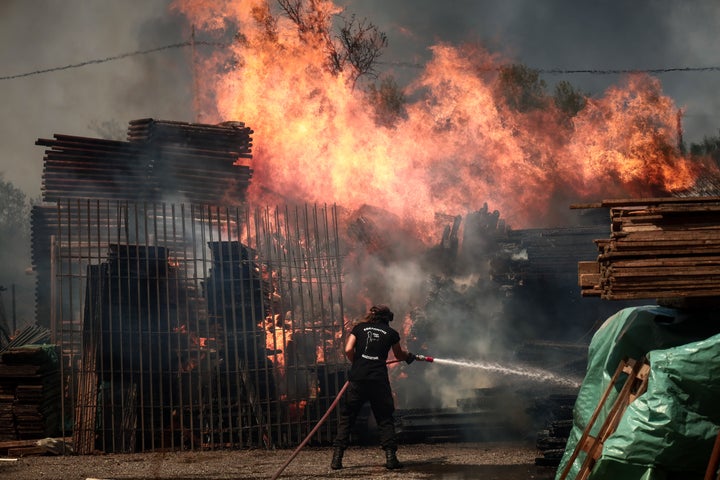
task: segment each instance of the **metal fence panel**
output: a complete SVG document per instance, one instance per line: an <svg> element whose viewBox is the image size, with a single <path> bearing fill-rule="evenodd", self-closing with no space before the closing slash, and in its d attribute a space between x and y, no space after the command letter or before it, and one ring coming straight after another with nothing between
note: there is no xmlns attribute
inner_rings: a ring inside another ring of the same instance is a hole
<svg viewBox="0 0 720 480"><path fill-rule="evenodd" d="M331 404L345 380L346 366L342 353L343 316L341 252L335 207L312 205L254 208L76 199L57 203L58 228L52 242L51 321L54 340L61 348L64 391L62 409L64 435L72 435L76 453L253 447L290 446L299 443ZM329 420L317 434L316 442L330 442L336 425Z"/></svg>

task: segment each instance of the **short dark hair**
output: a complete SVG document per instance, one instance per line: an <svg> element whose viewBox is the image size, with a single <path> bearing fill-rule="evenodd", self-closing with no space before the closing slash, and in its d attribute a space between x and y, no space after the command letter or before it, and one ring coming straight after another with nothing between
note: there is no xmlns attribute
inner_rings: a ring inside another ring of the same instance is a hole
<svg viewBox="0 0 720 480"><path fill-rule="evenodd" d="M368 315L368 319L372 321L376 321L388 323L394 319L394 314L387 305L379 304L371 307Z"/></svg>

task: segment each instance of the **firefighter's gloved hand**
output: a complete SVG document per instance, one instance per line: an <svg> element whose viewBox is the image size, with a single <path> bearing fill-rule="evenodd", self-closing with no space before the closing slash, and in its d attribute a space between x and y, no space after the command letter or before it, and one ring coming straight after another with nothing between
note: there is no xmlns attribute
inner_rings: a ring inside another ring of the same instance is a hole
<svg viewBox="0 0 720 480"><path fill-rule="evenodd" d="M410 364L416 360L416 355L410 352L408 352L408 355L405 361L406 361L407 364Z"/></svg>

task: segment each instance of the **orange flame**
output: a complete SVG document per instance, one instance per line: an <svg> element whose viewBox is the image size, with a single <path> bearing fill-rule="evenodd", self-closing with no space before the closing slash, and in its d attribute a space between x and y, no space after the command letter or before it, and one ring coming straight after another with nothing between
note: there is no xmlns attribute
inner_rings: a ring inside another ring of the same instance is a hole
<svg viewBox="0 0 720 480"><path fill-rule="evenodd" d="M264 328L266 336L265 343L269 353L268 357L276 367L279 375L284 377L286 364L285 352L288 344L292 341L292 330L286 328L280 320L280 315L275 315L264 319Z"/></svg>
<svg viewBox="0 0 720 480"><path fill-rule="evenodd" d="M692 184L697 173L689 162L680 155L679 151L671 146L675 133L676 108L668 97L662 96L658 80L645 76L638 75L629 78L625 88L616 87L610 88L603 99L589 101L588 106L576 117L574 137L581 141L574 141L567 150L566 164L571 164L574 158L580 183L588 192L597 195L608 191L620 194L620 186L626 191L645 185L645 191L639 190L637 194L652 193L652 189L666 192L686 188ZM616 180L617 184L613 185L611 180Z"/></svg>
<svg viewBox="0 0 720 480"><path fill-rule="evenodd" d="M695 173L690 162L678 152L675 128L677 109L662 93L658 80L645 76L630 77L624 85L611 88L602 97L591 99L570 126L561 125L559 111L551 103L541 110L521 113L509 108L498 94L498 69L505 61L477 47L438 45L432 48L433 57L407 92L406 114L391 127L377 126L373 109L363 92L348 75L331 73L327 67L327 48L317 30L301 30L285 16L273 14L265 1L177 0L172 6L206 34L226 35L227 25L236 24L239 33L229 49L221 49L195 65L205 121L239 120L254 128L253 181L249 194L252 201L265 201L270 191L300 201L341 204L351 210L370 203L395 214L423 236L436 213L463 214L480 209L484 203L500 211L509 224L517 228L544 225L557 208L567 211L570 202L612 195L653 195L691 186ZM307 0L315 24L328 29L333 15L341 10L329 0ZM551 205L560 198L562 206Z"/></svg>

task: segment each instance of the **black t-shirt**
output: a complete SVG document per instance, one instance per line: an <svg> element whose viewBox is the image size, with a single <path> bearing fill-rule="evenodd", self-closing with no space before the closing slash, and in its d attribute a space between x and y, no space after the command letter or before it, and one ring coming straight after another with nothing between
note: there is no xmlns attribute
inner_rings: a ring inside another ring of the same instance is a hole
<svg viewBox="0 0 720 480"><path fill-rule="evenodd" d="M356 381L375 380L388 380L386 363L389 351L400 339L399 333L385 323L379 322L363 322L356 325L351 332L356 338L354 360L351 367L350 380Z"/></svg>

